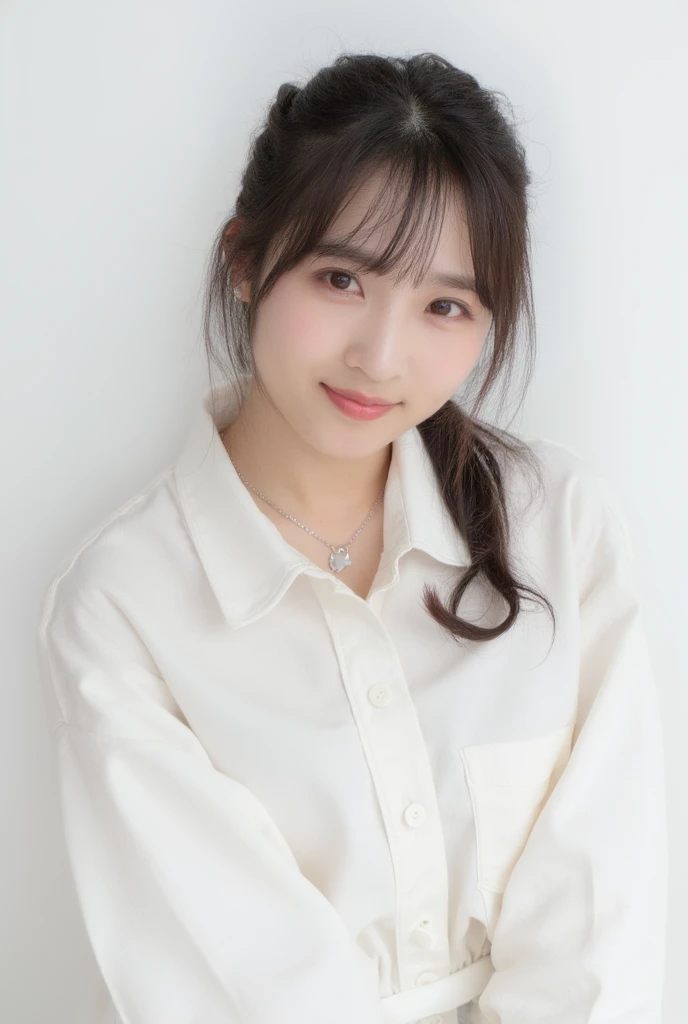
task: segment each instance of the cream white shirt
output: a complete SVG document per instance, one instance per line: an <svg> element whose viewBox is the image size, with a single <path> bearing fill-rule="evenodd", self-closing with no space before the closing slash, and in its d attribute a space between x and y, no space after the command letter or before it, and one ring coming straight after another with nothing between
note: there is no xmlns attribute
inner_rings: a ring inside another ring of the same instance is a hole
<svg viewBox="0 0 688 1024"><path fill-rule="evenodd" d="M366 601L346 586L346 573L326 573L287 542L239 479L218 434L237 412L237 397L227 384L215 390L222 404L213 418L207 389L178 459L92 532L54 575L45 594L38 635L41 676L53 737L66 842L84 920L104 981L109 1020L133 1024L465 1024L659 1024L663 978L666 878L664 771L658 705L639 600L633 581L629 531L615 493L577 454L549 440L528 438L545 469L542 497L520 471L507 473L514 559L519 575L550 597L557 616L555 639L549 616L531 601L510 631L493 641L459 646L427 614L421 600L425 583L446 596L469 553L444 508L417 428L396 438L382 508L385 550ZM484 626L502 621L506 607L484 587L471 585L459 612Z"/></svg>

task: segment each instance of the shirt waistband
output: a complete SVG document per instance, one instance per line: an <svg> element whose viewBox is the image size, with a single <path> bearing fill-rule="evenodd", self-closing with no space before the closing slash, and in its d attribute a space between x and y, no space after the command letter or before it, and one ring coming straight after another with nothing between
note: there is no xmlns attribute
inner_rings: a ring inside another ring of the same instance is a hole
<svg viewBox="0 0 688 1024"><path fill-rule="evenodd" d="M380 998L384 1024L412 1024L429 1015L444 1013L467 1003L481 994L494 970L491 955L487 955L454 973L429 984Z"/></svg>

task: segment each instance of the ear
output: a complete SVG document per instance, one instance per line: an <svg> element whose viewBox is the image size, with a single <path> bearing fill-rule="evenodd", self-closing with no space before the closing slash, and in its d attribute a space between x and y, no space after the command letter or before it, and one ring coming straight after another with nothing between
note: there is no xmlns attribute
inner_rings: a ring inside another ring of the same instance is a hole
<svg viewBox="0 0 688 1024"><path fill-rule="evenodd" d="M241 301L249 301L250 284L243 279L242 265L236 258L230 274L231 287L241 286L241 294L239 297ZM233 236L241 227L242 223L240 217L234 217L229 223L224 231L223 240L223 252L227 260L228 254L227 250L230 242Z"/></svg>

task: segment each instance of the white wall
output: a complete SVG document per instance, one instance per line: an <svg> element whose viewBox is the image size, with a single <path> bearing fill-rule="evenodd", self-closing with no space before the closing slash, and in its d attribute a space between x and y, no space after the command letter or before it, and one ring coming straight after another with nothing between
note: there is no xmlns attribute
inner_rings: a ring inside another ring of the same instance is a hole
<svg viewBox="0 0 688 1024"><path fill-rule="evenodd" d="M84 1008L95 967L81 926L62 844L33 649L38 599L59 558L174 455L186 418L207 379L200 337L200 286L211 237L232 201L250 132L281 82L309 74L343 49L395 54L435 49L511 99L528 143L538 199L533 225L540 359L520 428L570 444L606 472L624 499L632 530L665 723L673 872L664 1024L678 1024L686 1015L684 918L688 915L688 848L684 788L688 772L686 658L681 646L688 620L686 536L686 415L688 261L686 255L686 4L679 2L492 0L400 5L397 0L229 4L219 0L6 2L0 10L2 333L0 430L3 456L1 641L5 665L0 743L3 838L0 1015L13 1024L87 1024L94 1018Z"/></svg>

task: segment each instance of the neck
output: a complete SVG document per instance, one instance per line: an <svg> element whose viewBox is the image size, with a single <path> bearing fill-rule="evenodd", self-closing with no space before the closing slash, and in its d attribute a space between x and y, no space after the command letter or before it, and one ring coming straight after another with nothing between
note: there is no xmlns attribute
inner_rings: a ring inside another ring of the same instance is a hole
<svg viewBox="0 0 688 1024"><path fill-rule="evenodd" d="M385 485L392 453L391 443L366 458L353 460L331 458L311 448L287 425L281 416L254 387L246 398L237 417L222 432L222 441L237 471L255 488L263 493L272 503L315 530L320 523L343 528L344 534L353 523L354 528L365 518ZM251 490L258 505L265 507L263 500Z"/></svg>

